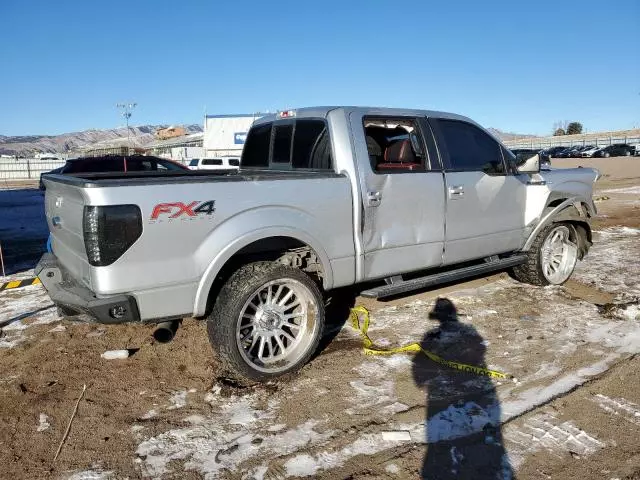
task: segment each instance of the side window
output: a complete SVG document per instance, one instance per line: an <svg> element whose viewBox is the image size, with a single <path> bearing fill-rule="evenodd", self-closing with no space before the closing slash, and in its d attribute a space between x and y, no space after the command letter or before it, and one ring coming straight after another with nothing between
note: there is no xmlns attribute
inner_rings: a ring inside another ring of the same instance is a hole
<svg viewBox="0 0 640 480"><path fill-rule="evenodd" d="M271 137L272 123L256 126L249 131L242 154L241 163L243 167L268 167L269 163L269 152Z"/></svg>
<svg viewBox="0 0 640 480"><path fill-rule="evenodd" d="M375 173L386 174L392 173L423 172L429 170L429 164L425 149L418 126L417 120L414 118L364 117L364 130L368 153L372 169Z"/></svg>
<svg viewBox="0 0 640 480"><path fill-rule="evenodd" d="M286 124L276 124L274 134L272 161L274 163L290 163L291 155L291 146L293 130L293 124L290 123Z"/></svg>
<svg viewBox="0 0 640 480"><path fill-rule="evenodd" d="M331 146L329 140L329 134L325 122L321 120L310 120L302 119L296 121L294 133L292 164L293 168L322 169L332 169Z"/></svg>
<svg viewBox="0 0 640 480"><path fill-rule="evenodd" d="M223 163L222 159L203 159L202 161L202 165L206 165L217 166L224 164Z"/></svg>
<svg viewBox="0 0 640 480"><path fill-rule="evenodd" d="M489 174L504 174L505 170L499 144L490 136L475 126L464 122L452 120L439 120L438 123L449 157L450 169L461 171L483 171Z"/></svg>

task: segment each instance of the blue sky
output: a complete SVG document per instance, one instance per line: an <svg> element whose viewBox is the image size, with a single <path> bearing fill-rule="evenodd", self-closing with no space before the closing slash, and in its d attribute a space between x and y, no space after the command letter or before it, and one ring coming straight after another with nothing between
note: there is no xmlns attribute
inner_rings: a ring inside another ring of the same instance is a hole
<svg viewBox="0 0 640 480"><path fill-rule="evenodd" d="M337 104L391 106L446 110L467 115L486 126L519 133L548 134L557 120L580 120L589 131L640 127L640 0L596 1L404 1L280 1L262 2L108 0L104 1L71 0L57 1L2 0L0 6L0 135L51 134L95 128L111 128L124 124L114 105L122 101L137 101L131 124L164 123L201 123L205 111L210 114L245 113L302 106Z"/></svg>

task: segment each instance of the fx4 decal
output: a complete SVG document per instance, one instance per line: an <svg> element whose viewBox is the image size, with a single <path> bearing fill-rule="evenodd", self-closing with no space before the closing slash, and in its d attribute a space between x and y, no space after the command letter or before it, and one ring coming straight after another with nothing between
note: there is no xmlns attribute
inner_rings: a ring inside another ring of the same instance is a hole
<svg viewBox="0 0 640 480"><path fill-rule="evenodd" d="M150 219L151 222L168 220L169 221L176 219L185 220L192 220L198 218L206 218L212 215L215 211L215 200L211 200L200 203L199 201L193 201L187 204L181 202L167 203L161 203L154 206Z"/></svg>

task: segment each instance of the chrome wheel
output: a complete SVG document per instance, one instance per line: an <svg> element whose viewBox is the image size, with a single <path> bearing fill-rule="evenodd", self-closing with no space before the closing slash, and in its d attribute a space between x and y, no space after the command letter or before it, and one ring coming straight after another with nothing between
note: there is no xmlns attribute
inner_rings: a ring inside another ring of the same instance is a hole
<svg viewBox="0 0 640 480"><path fill-rule="evenodd" d="M308 352L314 343L318 328L318 309L311 291L303 284L296 280L287 278L268 282L255 290L244 305L238 318L236 329L236 342L242 357L252 368L265 373L277 373L288 369L299 362Z"/></svg>
<svg viewBox="0 0 640 480"><path fill-rule="evenodd" d="M565 282L573 272L577 259L577 245L571 241L569 226L560 225L550 231L544 242L540 252L541 258L541 263L543 275L550 284L561 284Z"/></svg>

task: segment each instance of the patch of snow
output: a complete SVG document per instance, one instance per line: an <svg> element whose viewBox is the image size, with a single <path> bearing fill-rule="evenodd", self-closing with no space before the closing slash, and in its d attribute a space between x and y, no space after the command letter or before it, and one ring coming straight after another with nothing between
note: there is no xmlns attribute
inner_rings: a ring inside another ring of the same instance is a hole
<svg viewBox="0 0 640 480"><path fill-rule="evenodd" d="M568 374L560 378L551 384L544 386L537 386L516 394L517 399L507 399L502 402L502 412L501 416L502 422L509 420L526 412L539 405L541 405L562 394L566 393L590 380L591 377L606 371L609 367L620 355L615 354L610 354L605 358L589 366Z"/></svg>
<svg viewBox="0 0 640 480"><path fill-rule="evenodd" d="M185 407L187 404L187 390L179 391L173 393L169 399L172 405L166 408L169 410L171 410Z"/></svg>
<svg viewBox="0 0 640 480"><path fill-rule="evenodd" d="M381 434L383 440L386 441L402 442L407 441L411 441L411 435L409 431L403 430L398 431L382 431Z"/></svg>
<svg viewBox="0 0 640 480"><path fill-rule="evenodd" d="M409 410L409 406L399 402L394 402L393 404L385 406L381 410L385 413L389 415L391 415Z"/></svg>
<svg viewBox="0 0 640 480"><path fill-rule="evenodd" d="M520 427L513 424L507 426L503 433L504 438L516 446L509 450L513 467L518 468L526 456L543 449L557 456L569 451L579 455L589 455L605 447L604 443L575 426L574 422L568 421L560 423L554 416L547 414L538 414L524 421L524 425Z"/></svg>
<svg viewBox="0 0 640 480"><path fill-rule="evenodd" d="M614 399L601 394L596 394L593 399L602 409L611 414L620 416L629 422L640 426L640 406L634 403L628 401L623 398Z"/></svg>
<svg viewBox="0 0 640 480"><path fill-rule="evenodd" d="M151 419L157 416L158 414L157 410L153 409L152 409L139 418L146 420Z"/></svg>
<svg viewBox="0 0 640 480"><path fill-rule="evenodd" d="M66 330L66 327L63 325L59 325L53 328L48 331L49 333L53 333L62 332Z"/></svg>
<svg viewBox="0 0 640 480"><path fill-rule="evenodd" d="M623 319L629 320L631 321L636 320L640 320L640 305L630 305L623 309L619 312Z"/></svg>
<svg viewBox="0 0 640 480"><path fill-rule="evenodd" d="M268 427L267 428L268 431L273 432L277 432L282 430L286 428L286 424L275 424L277 425L272 425Z"/></svg>
<svg viewBox="0 0 640 480"><path fill-rule="evenodd" d="M332 451L325 451L315 455L301 454L291 458L284 464L287 476L314 476L319 470L329 470L344 465L345 462L354 457L360 455L374 455L377 453L397 446L397 441L388 441L383 439L382 435L378 434L364 434L353 442L338 450Z"/></svg>
<svg viewBox="0 0 640 480"><path fill-rule="evenodd" d="M223 404L219 409L224 417L226 422L231 425L238 425L247 426L259 421L272 418L274 416L273 412L255 409L253 405L255 402L255 397L251 395L241 397L232 397L228 403Z"/></svg>
<svg viewBox="0 0 640 480"><path fill-rule="evenodd" d="M354 380L349 382L355 391L356 395L352 398L352 403L357 406L345 410L346 413L352 415L362 413L363 409L386 403L395 403L395 382L391 380L387 380L383 381L379 384L375 385L368 384L366 380Z"/></svg>
<svg viewBox="0 0 640 480"><path fill-rule="evenodd" d="M203 416L199 415L191 415L191 416L184 418L183 421L189 423L196 425L197 425L201 424L205 422L205 418Z"/></svg>
<svg viewBox="0 0 640 480"><path fill-rule="evenodd" d="M115 475L113 471L106 471L99 469L94 469L92 470L82 471L74 473L71 476L67 477L67 480L110 480L115 478Z"/></svg>
<svg viewBox="0 0 640 480"><path fill-rule="evenodd" d="M217 385L210 390L210 391L205 394L204 399L205 402L210 403L214 402L219 399L219 395L221 391L221 386Z"/></svg>
<svg viewBox="0 0 640 480"><path fill-rule="evenodd" d="M640 243L637 238L640 233L640 229L625 227L612 227L598 232L593 245L585 261L579 262L574 273L574 278L587 284L593 285L608 292L625 296L640 296L640 275L630 273L640 271Z"/></svg>
<svg viewBox="0 0 640 480"><path fill-rule="evenodd" d="M399 467L395 464L391 463L386 466L385 469L386 472L394 475L398 473L399 473Z"/></svg>
<svg viewBox="0 0 640 480"><path fill-rule="evenodd" d="M50 418L46 414L42 413L40 413L39 418L39 424L37 428L37 432L41 432L46 430L51 426L49 422Z"/></svg>
<svg viewBox="0 0 640 480"><path fill-rule="evenodd" d="M144 474L153 477L158 477L170 472L169 466L172 461L185 459L184 469L195 470L208 477L215 477L224 471L236 471L241 464L255 458L272 458L289 454L309 445L314 445L325 441L333 435L332 430L320 433L314 429L320 423L316 420L309 420L295 428L274 434L257 437L257 435L244 429L236 431L225 430L225 424L221 422L221 418L210 418L203 424L186 428L171 430L144 441L138 447L136 453L143 460Z"/></svg>
<svg viewBox="0 0 640 480"><path fill-rule="evenodd" d="M2 302L0 302L0 323L4 336L0 340L0 348L14 348L29 339L28 331L30 326L47 324L61 320L44 289L41 285L35 285L14 290L4 291L2 295ZM11 277L11 281L21 279L23 275L16 275ZM26 278L31 275L24 275Z"/></svg>
<svg viewBox="0 0 640 480"><path fill-rule="evenodd" d="M487 425L499 426L500 422L500 404L492 404L484 408L474 402L470 401L461 406L455 406L451 405L446 409L437 413L428 419L426 429L427 439L427 443L434 443L459 438L483 431L484 427Z"/></svg>

